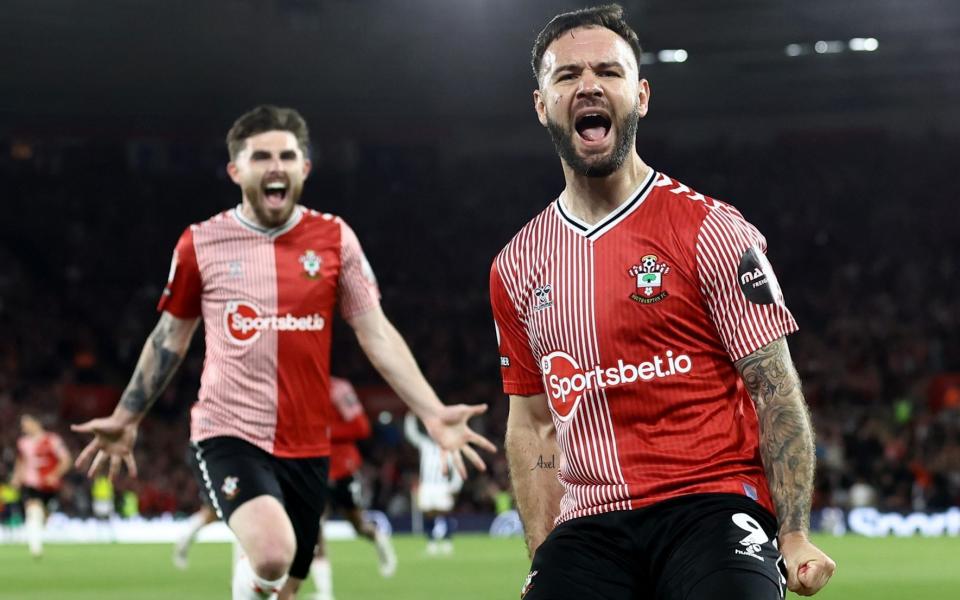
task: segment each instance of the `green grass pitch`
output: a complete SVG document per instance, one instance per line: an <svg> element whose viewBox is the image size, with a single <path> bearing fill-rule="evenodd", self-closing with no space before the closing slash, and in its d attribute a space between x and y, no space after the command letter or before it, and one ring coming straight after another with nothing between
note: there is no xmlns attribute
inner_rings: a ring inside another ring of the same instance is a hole
<svg viewBox="0 0 960 600"><path fill-rule="evenodd" d="M171 566L171 545L145 545L48 545L43 559L32 560L24 546L0 546L0 600L189 600L229 598L229 576L230 546L223 544L196 544L192 551L190 568L183 573ZM360 541L329 543L334 573L335 596L340 600L421 600L427 598L456 598L462 600L516 599L528 566L521 540L462 535L457 538L454 555L446 557L427 557L422 538L403 536L394 539L400 563L396 577L386 581L378 575L372 546ZM826 600L936 600L960 597L960 538L892 538L870 539L851 536L842 538L820 537L815 541L838 561L838 572L828 588L816 597ZM309 581L299 596L307 600L313 588Z"/></svg>

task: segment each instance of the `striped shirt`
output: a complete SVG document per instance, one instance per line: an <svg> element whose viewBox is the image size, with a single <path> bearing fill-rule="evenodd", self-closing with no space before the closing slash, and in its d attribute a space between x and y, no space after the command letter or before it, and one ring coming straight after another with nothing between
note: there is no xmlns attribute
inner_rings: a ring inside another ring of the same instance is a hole
<svg viewBox="0 0 960 600"><path fill-rule="evenodd" d="M463 481L458 472L454 467L452 459L448 456L447 461L448 475L443 474L442 450L429 436L424 434L419 430L417 417L412 413L406 413L404 424L404 428L406 439L420 451L420 472L419 477L421 486L446 486L452 494L461 488Z"/></svg>
<svg viewBox="0 0 960 600"><path fill-rule="evenodd" d="M198 400L191 412L191 440L198 441L219 436L238 437L279 457L308 457L329 455L332 414L329 367L332 320L337 303L344 319L361 314L379 305L377 282L354 233L340 218L297 206L287 224L268 231L244 219L238 207L186 228L177 244L168 281L157 309L185 319L203 316L206 352Z"/></svg>
<svg viewBox="0 0 960 600"><path fill-rule="evenodd" d="M362 458L357 445L358 441L368 438L371 433L371 427L363 407L353 386L348 380L331 376L331 400L335 409L331 429L331 450L329 468L329 480L334 481L350 476L362 466Z"/></svg>
<svg viewBox="0 0 960 600"><path fill-rule="evenodd" d="M61 459L69 458L69 453L62 439L58 434L50 432L45 432L36 436L22 436L17 441L17 450L21 465L21 485L42 491L51 492L59 490L62 481L60 477L54 478Z"/></svg>
<svg viewBox="0 0 960 600"><path fill-rule="evenodd" d="M500 349L504 392L527 397L545 393L557 432L560 460L558 477L565 489L558 521L607 511L635 509L684 494L722 492L747 495L774 511L760 457L757 415L733 362L797 329L766 257L766 239L733 207L703 195L665 175L651 172L634 193L606 218L592 226L577 219L557 200L525 226L498 255L491 270L491 298Z"/></svg>

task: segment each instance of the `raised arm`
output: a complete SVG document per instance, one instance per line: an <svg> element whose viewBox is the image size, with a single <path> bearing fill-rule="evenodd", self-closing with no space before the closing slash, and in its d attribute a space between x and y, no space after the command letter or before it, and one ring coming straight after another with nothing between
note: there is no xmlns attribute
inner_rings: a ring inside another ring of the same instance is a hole
<svg viewBox="0 0 960 600"><path fill-rule="evenodd" d="M418 448L420 448L424 442L424 436L420 432L417 426L417 417L411 411L404 416L404 434L409 443Z"/></svg>
<svg viewBox="0 0 960 600"><path fill-rule="evenodd" d="M531 396L511 395L505 442L510 474L520 516L523 523L528 551L531 557L550 532L559 513L563 489L557 478L557 461L560 454L557 446L555 429L548 407L545 393Z"/></svg>
<svg viewBox="0 0 960 600"><path fill-rule="evenodd" d="M89 463L88 476L92 476L108 456L110 477L118 472L121 461L125 463L131 474L136 476L136 466L133 456L133 448L139 423L172 378L186 353L200 319L180 319L165 311L161 315L157 325L146 341L130 381L122 395L118 405L110 416L89 421L71 428L76 432L93 434L94 438L79 455L75 464L81 470Z"/></svg>
<svg viewBox="0 0 960 600"><path fill-rule="evenodd" d="M809 519L815 467L814 436L808 409L802 394L802 388L785 339L779 338L736 362L747 389L756 407L760 431L760 451L779 522L779 547L787 564L789 589L800 595L813 595L826 584L836 568L835 562L808 541Z"/></svg>
<svg viewBox="0 0 960 600"><path fill-rule="evenodd" d="M485 470L484 462L469 443L495 453L496 448L490 441L473 431L466 423L469 419L486 411L487 405L444 405L426 380L404 339L386 317L378 305L371 309L346 319L354 331L360 346L374 367L397 394L423 422L430 435L446 453L450 451L455 465L461 476L467 477L461 451L478 469Z"/></svg>

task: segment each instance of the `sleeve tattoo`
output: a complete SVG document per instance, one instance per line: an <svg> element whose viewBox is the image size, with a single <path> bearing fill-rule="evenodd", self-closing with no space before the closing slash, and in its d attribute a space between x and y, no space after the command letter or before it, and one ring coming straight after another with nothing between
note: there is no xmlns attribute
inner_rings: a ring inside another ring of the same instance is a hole
<svg viewBox="0 0 960 600"><path fill-rule="evenodd" d="M779 338L735 363L757 410L760 432L760 451L780 524L780 533L808 530L815 463L814 436L808 410L803 397L799 377L793 365L785 339Z"/></svg>
<svg viewBox="0 0 960 600"><path fill-rule="evenodd" d="M121 398L121 405L134 413L145 413L170 381L182 361L183 356L163 346L171 335L174 325L173 321L164 315L149 337L130 381Z"/></svg>

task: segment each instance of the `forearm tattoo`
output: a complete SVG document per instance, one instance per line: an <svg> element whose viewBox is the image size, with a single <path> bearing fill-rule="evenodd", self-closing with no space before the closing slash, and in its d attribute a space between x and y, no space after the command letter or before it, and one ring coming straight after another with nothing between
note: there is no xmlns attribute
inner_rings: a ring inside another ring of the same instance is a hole
<svg viewBox="0 0 960 600"><path fill-rule="evenodd" d="M815 463L814 436L808 410L803 398L799 377L792 363L786 342L782 337L735 363L756 406L760 430L760 450L780 525L780 533L808 530Z"/></svg>
<svg viewBox="0 0 960 600"><path fill-rule="evenodd" d="M120 404L132 412L140 414L147 411L172 378L184 356L164 347L165 343L170 336L174 325L169 319L162 318L150 336L130 381L121 398Z"/></svg>

